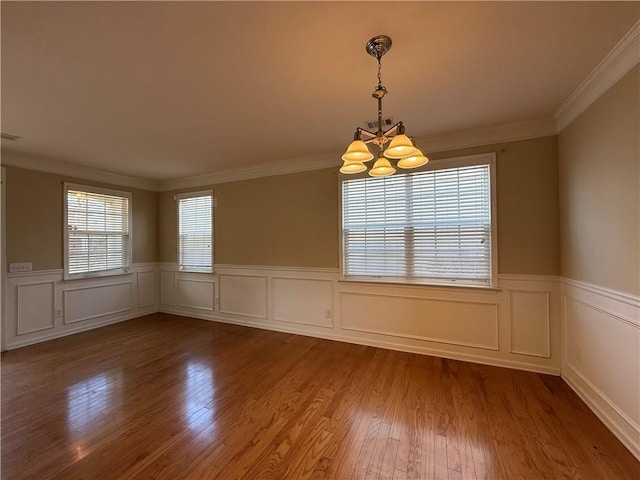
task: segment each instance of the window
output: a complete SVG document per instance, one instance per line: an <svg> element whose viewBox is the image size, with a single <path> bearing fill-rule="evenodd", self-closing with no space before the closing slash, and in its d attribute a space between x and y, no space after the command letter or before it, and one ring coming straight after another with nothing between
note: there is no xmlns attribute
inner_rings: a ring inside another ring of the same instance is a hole
<svg viewBox="0 0 640 480"><path fill-rule="evenodd" d="M493 286L495 248L493 186L494 154L454 159L433 161L423 171L380 178L366 178L344 179L342 183L342 273L345 280L382 281L405 283L415 283Z"/></svg>
<svg viewBox="0 0 640 480"><path fill-rule="evenodd" d="M212 191L176 195L178 206L178 247L179 267L180 271L212 272L213 246L213 198Z"/></svg>
<svg viewBox="0 0 640 480"><path fill-rule="evenodd" d="M65 183L65 218L66 222L65 237L65 278L107 275L125 273L130 265L131 240L130 236L131 208L131 193Z"/></svg>

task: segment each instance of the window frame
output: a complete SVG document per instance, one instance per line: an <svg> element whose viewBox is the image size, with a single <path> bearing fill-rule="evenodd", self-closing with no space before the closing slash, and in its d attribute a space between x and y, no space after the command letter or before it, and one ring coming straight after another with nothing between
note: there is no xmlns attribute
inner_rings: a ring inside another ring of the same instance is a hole
<svg viewBox="0 0 640 480"><path fill-rule="evenodd" d="M211 274L215 273L214 254L215 256L215 215L214 211L216 204L213 190L202 190L204 191L185 192L174 195L174 199L176 203L176 238L177 268L178 272L191 273ZM185 199L199 197L203 197L206 196L211 196L211 247L210 268L204 268L194 269L190 268L184 268L181 266L180 231L180 200Z"/></svg>
<svg viewBox="0 0 640 480"><path fill-rule="evenodd" d="M133 196L132 192L67 182L63 182L63 230L64 267L63 278L65 280L95 278L124 275L130 274L132 262L133 226ZM88 272L69 273L69 243L68 194L69 190L73 190L90 193L126 198L128 201L128 239L126 253L126 264L120 268Z"/></svg>
<svg viewBox="0 0 640 480"><path fill-rule="evenodd" d="M485 165L489 165L490 201L490 233L491 243L490 247L489 278L489 285L475 284L462 279L457 280L413 279L369 275L353 276L345 276L344 265L343 194L342 183L351 179L368 178L373 181L378 180L364 173L353 175L340 174L338 178L339 213L339 281L350 283L366 283L414 286L424 286L494 290L498 288L497 267L498 263L497 211L496 164L496 155L494 151L485 153L431 160L424 167L408 170L398 169L394 175L403 175L420 172Z"/></svg>

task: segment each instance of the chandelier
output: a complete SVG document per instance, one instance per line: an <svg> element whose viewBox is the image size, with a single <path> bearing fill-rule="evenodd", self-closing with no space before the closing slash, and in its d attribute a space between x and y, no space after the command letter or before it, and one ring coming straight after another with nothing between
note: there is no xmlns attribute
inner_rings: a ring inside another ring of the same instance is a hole
<svg viewBox="0 0 640 480"><path fill-rule="evenodd" d="M369 172L369 176L382 177L391 175L396 172L389 159L398 160L396 166L403 169L417 168L425 164L430 160L415 146L413 139L405 134L405 129L402 121L398 122L388 129L383 131L382 99L387 93L387 89L383 86L381 76L381 58L390 50L392 43L391 38L385 35L379 35L367 41L366 48L367 53L378 60L378 83L371 96L378 101L378 111L377 132L372 132L359 127L356 130L353 141L342 156L343 164L339 171L344 174L354 174L363 172L367 170L365 163L371 161L374 157L366 144L373 144L377 146L377 158ZM385 145L390 142L386 149Z"/></svg>

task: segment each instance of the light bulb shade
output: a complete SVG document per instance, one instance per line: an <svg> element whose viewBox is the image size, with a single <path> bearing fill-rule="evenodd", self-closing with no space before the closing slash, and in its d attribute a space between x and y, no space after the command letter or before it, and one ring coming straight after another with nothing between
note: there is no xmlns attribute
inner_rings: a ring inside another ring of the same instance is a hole
<svg viewBox="0 0 640 480"><path fill-rule="evenodd" d="M396 170L385 157L378 157L378 158L369 172L369 175L375 177L382 177L391 175L396 172Z"/></svg>
<svg viewBox="0 0 640 480"><path fill-rule="evenodd" d="M351 161L345 161L343 165L340 169L340 172L344 174L353 174L360 173L366 170L367 167L361 162Z"/></svg>
<svg viewBox="0 0 640 480"><path fill-rule="evenodd" d="M406 157L412 155L417 150L408 136L404 134L397 134L392 140L388 148L384 151L384 155L388 158L394 159L398 159Z"/></svg>
<svg viewBox="0 0 640 480"><path fill-rule="evenodd" d="M342 156L342 160L346 162L364 162L372 160L374 157L369 150L364 141L360 140L354 140L349 146L346 152Z"/></svg>
<svg viewBox="0 0 640 480"><path fill-rule="evenodd" d="M416 168L425 165L430 160L418 149L416 149L416 152L412 155L401 159L396 163L399 168L407 169Z"/></svg>

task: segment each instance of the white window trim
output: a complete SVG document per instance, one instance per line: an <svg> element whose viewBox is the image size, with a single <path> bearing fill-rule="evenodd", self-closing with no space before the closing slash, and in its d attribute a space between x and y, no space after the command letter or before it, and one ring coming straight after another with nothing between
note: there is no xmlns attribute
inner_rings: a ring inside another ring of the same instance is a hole
<svg viewBox="0 0 640 480"><path fill-rule="evenodd" d="M130 271L132 259L132 251L133 235L132 228L133 224L132 205L132 193L130 192L72 183L64 182L63 213L63 228L64 267L63 280L70 280L124 275L131 275ZM68 211L68 190L76 190L91 193L123 197L128 199L129 241L127 251L127 263L123 268L100 271L71 274L69 273L68 236L68 219L67 215Z"/></svg>
<svg viewBox="0 0 640 480"><path fill-rule="evenodd" d="M176 250L178 271L188 273L211 274L215 273L214 266L214 259L215 251L214 247L215 221L215 213L214 211L216 204L213 190L206 190L202 191L181 193L174 195L174 199L176 202ZM203 196L211 196L212 202L212 227L211 238L212 242L211 259L211 267L208 269L196 269L182 268L180 265L180 229L179 208L178 201L181 199L193 198Z"/></svg>
<svg viewBox="0 0 640 480"><path fill-rule="evenodd" d="M498 289L497 223L496 164L496 152L489 152L480 154L447 158L443 159L431 160L423 167L411 170L397 171L395 175L400 175L423 171L432 171L444 169L483 165L489 165L489 170L491 205L491 248L490 271L490 285L475 284L462 280L458 281L441 281L433 280L425 281L401 279L381 276L368 276L344 277L343 232L343 203L341 182L355 178L368 178L367 172L356 175L340 175L338 180L339 184L338 192L339 198L339 219L340 223L339 234L339 256L340 282L357 283L379 283L398 285L427 286L491 290Z"/></svg>

